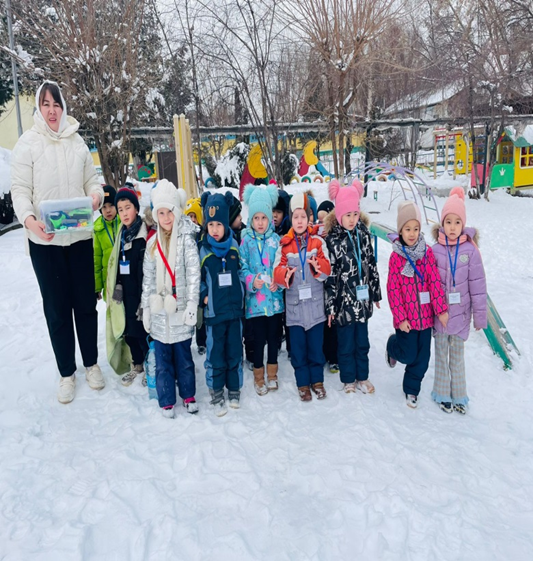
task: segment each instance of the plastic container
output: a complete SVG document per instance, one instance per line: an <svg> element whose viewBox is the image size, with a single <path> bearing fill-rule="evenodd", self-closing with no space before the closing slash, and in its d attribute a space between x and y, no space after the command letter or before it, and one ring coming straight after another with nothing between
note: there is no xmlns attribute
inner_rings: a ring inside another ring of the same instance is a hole
<svg viewBox="0 0 533 561"><path fill-rule="evenodd" d="M93 212L92 205L94 200L90 197L79 197L77 198L62 200L47 200L40 203L40 211L41 219L45 226L46 233L58 234L75 230L93 230Z"/></svg>
<svg viewBox="0 0 533 561"><path fill-rule="evenodd" d="M155 344L153 340L149 342L149 350L146 357L144 367L146 375L147 384L149 399L158 399L156 387L156 371L155 348Z"/></svg>

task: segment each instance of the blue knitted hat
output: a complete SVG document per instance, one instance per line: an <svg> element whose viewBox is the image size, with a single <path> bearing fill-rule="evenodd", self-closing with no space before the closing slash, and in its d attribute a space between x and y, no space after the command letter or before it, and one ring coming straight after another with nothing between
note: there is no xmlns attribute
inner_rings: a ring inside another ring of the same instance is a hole
<svg viewBox="0 0 533 561"><path fill-rule="evenodd" d="M229 219L230 209L233 203L233 195L228 191L223 195L218 193L212 194L208 192L204 192L201 198L201 204L204 211L204 222L206 229L209 222L219 222L224 225L225 231L227 234L230 228Z"/></svg>
<svg viewBox="0 0 533 561"><path fill-rule="evenodd" d="M255 214L260 212L265 214L270 222L272 221L272 212L273 206L278 202L278 194L276 186L271 184L267 185L255 185L249 184L245 187L243 196L244 202L248 205L250 222L252 221Z"/></svg>

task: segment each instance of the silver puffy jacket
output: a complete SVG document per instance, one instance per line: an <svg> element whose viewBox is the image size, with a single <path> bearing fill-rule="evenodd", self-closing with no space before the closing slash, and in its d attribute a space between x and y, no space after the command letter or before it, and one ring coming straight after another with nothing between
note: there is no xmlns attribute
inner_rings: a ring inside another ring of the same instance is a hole
<svg viewBox="0 0 533 561"><path fill-rule="evenodd" d="M186 217L182 215L178 223L177 238L177 249L175 270L176 278L177 310L177 317L182 316L188 303L198 307L201 275L199 257L195 236L199 229ZM186 325L181 321L171 323L167 314L164 310L159 313L151 315L150 335L156 340L166 344L171 344L184 341L193 336L195 328ZM156 294L156 256L153 250L154 245L157 241L157 236L152 236L147 245L143 266L143 286L141 303L143 310L150 308L150 296Z"/></svg>

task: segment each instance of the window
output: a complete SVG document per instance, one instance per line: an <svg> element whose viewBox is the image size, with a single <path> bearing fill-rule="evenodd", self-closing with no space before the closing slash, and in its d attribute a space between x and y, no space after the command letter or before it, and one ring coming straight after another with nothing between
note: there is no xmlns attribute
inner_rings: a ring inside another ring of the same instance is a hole
<svg viewBox="0 0 533 561"><path fill-rule="evenodd" d="M528 147L521 147L520 168L533 168L533 145Z"/></svg>

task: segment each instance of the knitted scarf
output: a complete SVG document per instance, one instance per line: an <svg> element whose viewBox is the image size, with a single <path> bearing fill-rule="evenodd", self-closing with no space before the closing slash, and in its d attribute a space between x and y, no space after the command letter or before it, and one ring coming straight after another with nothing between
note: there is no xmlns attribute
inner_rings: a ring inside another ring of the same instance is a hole
<svg viewBox="0 0 533 561"><path fill-rule="evenodd" d="M406 253L411 259L415 265L418 260L423 258L426 252L426 244L423 233L420 232L418 241L412 246L403 246L399 238L393 242L393 251L404 258L406 258ZM404 276L412 278L415 274L414 270L407 258L402 273Z"/></svg>
<svg viewBox="0 0 533 561"><path fill-rule="evenodd" d="M162 238L162 229L158 226L157 233L157 238L155 251L156 265L156 294L151 297L150 306L152 313L158 313L164 308L168 316L176 312L177 300L173 295L172 286L172 280L157 246L157 242L164 253L165 245ZM168 254L165 254L170 270L175 273L176 267L177 239L178 221L179 219L175 218L168 248Z"/></svg>
<svg viewBox="0 0 533 561"><path fill-rule="evenodd" d="M138 214L135 220L132 225L128 228L124 227L123 233L124 239L124 243L128 243L132 242L137 236L140 230L142 225L142 219Z"/></svg>
<svg viewBox="0 0 533 561"><path fill-rule="evenodd" d="M207 233L207 240L212 249L214 254L219 258L225 258L231 247L232 246L233 236L230 235L226 238L218 242L211 236Z"/></svg>

